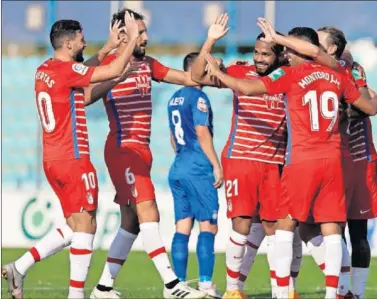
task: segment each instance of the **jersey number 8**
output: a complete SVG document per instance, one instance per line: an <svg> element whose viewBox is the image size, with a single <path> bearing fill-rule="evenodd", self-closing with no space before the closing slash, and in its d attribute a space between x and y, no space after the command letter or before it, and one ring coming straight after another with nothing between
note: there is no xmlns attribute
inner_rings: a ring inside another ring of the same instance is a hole
<svg viewBox="0 0 377 299"><path fill-rule="evenodd" d="M331 132L338 118L339 102L337 94L331 91L327 91L323 92L320 96L319 103L319 108L318 105L317 92L314 90L310 90L312 91L307 92L303 98L303 104L304 106L309 103L310 114L311 130L314 131L320 131L319 124L319 111L324 119L331 119L330 123L326 130L326 131ZM333 102L332 103L332 110L329 110L329 101Z"/></svg>
<svg viewBox="0 0 377 299"><path fill-rule="evenodd" d="M175 136L179 145L185 145L184 136L184 132L182 128L181 116L179 110L173 110L172 113L172 122L175 127Z"/></svg>
<svg viewBox="0 0 377 299"><path fill-rule="evenodd" d="M56 124L53 111L52 106L51 96L46 92L39 92L37 96L37 102L40 120L42 125L44 129L47 133L54 131Z"/></svg>

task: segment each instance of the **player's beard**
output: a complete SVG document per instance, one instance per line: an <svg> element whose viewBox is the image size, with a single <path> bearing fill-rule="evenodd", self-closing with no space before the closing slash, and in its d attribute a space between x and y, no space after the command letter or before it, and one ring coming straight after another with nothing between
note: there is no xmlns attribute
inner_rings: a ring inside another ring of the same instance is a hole
<svg viewBox="0 0 377 299"><path fill-rule="evenodd" d="M280 66L279 63L278 59L276 59L274 63L268 67L265 71L258 71L258 68L256 68L256 72L261 76L265 76L270 74L273 71Z"/></svg>
<svg viewBox="0 0 377 299"><path fill-rule="evenodd" d="M136 58L143 58L145 55L145 48L146 44L141 46L143 46L143 48L140 46L135 47L134 51L133 52L133 56Z"/></svg>
<svg viewBox="0 0 377 299"><path fill-rule="evenodd" d="M84 62L83 51L82 49L80 52L79 52L75 55L74 59L76 62L80 62L80 63Z"/></svg>

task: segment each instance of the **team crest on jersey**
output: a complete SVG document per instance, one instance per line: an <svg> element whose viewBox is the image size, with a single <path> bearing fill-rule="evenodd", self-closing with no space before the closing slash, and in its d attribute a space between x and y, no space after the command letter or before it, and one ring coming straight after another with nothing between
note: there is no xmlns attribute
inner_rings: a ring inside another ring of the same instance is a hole
<svg viewBox="0 0 377 299"><path fill-rule="evenodd" d="M143 96L149 93L150 85L149 79L147 75L140 75L136 77L135 78L136 84L142 96Z"/></svg>
<svg viewBox="0 0 377 299"><path fill-rule="evenodd" d="M229 212L232 212L232 204L231 200L227 200L227 207Z"/></svg>
<svg viewBox="0 0 377 299"><path fill-rule="evenodd" d="M134 198L137 198L138 194L135 184L134 184L129 188L131 189L131 193Z"/></svg>
<svg viewBox="0 0 377 299"><path fill-rule="evenodd" d="M87 194L87 200L89 204L93 204L94 202L94 200L92 195L89 191Z"/></svg>
<svg viewBox="0 0 377 299"><path fill-rule="evenodd" d="M273 81L275 81L284 75L285 75L285 73L283 69L279 68L277 69L268 75L269 78Z"/></svg>
<svg viewBox="0 0 377 299"><path fill-rule="evenodd" d="M76 63L72 65L72 67L73 71L79 74L84 75L87 73L88 69L88 67L80 63Z"/></svg>
<svg viewBox="0 0 377 299"><path fill-rule="evenodd" d="M197 102L197 106L198 110L202 111L203 112L208 112L208 107L205 100L204 99L200 97Z"/></svg>

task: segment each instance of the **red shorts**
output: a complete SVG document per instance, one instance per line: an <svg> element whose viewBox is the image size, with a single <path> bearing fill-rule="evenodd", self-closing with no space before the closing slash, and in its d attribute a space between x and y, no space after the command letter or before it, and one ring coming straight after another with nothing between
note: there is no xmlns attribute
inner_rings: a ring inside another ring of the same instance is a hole
<svg viewBox="0 0 377 299"><path fill-rule="evenodd" d="M306 222L311 212L316 223L333 222L342 222L346 221L345 191L343 181L341 158L337 159L317 159L304 161L289 165L284 167L282 179L282 200L278 207L279 217L284 218L288 216L301 222Z"/></svg>
<svg viewBox="0 0 377 299"><path fill-rule="evenodd" d="M369 162L365 160L354 162L350 159L344 159L343 162L344 179L345 183L346 191L347 219L371 219L377 217L377 161Z"/></svg>
<svg viewBox="0 0 377 299"><path fill-rule="evenodd" d="M273 221L277 220L276 211L276 203L279 198L280 188L280 172L279 165L248 160L236 159L231 159L222 157L222 165L224 174L225 188L225 192L228 206L227 213L228 218L234 218L240 216L255 216L257 212L258 203L259 205L259 215L262 220Z"/></svg>
<svg viewBox="0 0 377 299"><path fill-rule="evenodd" d="M144 201L155 199L155 192L151 177L152 155L149 148L127 149L122 149L111 147L107 141L105 149L105 161L112 181L116 190L115 202L120 205L128 205L132 202L137 203Z"/></svg>
<svg viewBox="0 0 377 299"><path fill-rule="evenodd" d="M73 213L79 213L84 210L89 211L93 211L97 209L98 201L98 183L96 171L94 167L89 159L77 159L73 160L45 161L43 165L46 177L49 183L60 201L65 218L67 218Z"/></svg>

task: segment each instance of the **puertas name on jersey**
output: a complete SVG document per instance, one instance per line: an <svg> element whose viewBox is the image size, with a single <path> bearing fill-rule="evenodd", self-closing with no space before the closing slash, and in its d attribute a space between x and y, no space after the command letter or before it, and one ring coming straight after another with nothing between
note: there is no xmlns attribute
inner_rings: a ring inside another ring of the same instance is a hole
<svg viewBox="0 0 377 299"><path fill-rule="evenodd" d="M49 88L52 88L53 84L54 86L55 81L50 79L50 77L45 73L41 71L38 71L35 76L36 81L37 80L40 80L44 82Z"/></svg>
<svg viewBox="0 0 377 299"><path fill-rule="evenodd" d="M317 80L324 79L336 85L337 85L338 89L340 88L340 84L339 80L332 74L330 76L330 74L325 72L321 72L317 71L318 72L314 72L307 76L306 76L298 83L300 87L304 89L306 87Z"/></svg>
<svg viewBox="0 0 377 299"><path fill-rule="evenodd" d="M183 105L184 101L184 97L178 97L171 99L169 103L170 106L174 106Z"/></svg>

